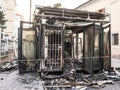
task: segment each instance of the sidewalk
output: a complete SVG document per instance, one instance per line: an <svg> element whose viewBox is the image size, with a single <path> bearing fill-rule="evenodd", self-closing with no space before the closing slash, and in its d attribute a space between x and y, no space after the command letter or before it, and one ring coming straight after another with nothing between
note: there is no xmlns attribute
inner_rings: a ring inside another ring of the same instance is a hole
<svg viewBox="0 0 120 90"><path fill-rule="evenodd" d="M112 58L111 61L111 67L117 68L120 67L120 59L114 58Z"/></svg>
<svg viewBox="0 0 120 90"><path fill-rule="evenodd" d="M31 73L20 75L19 76L18 70L14 70L16 71L1 72L0 75L0 90L44 90L42 86L42 84L40 80L36 80L37 78L38 77L34 74L29 74Z"/></svg>

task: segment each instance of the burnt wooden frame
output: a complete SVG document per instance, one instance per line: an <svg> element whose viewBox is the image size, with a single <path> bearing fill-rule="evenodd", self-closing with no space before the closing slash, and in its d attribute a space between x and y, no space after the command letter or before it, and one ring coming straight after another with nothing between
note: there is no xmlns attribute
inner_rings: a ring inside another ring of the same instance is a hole
<svg viewBox="0 0 120 90"><path fill-rule="evenodd" d="M95 23L99 23L101 28L99 36L99 57L102 57L103 55L103 37L104 39L103 34L103 24L109 23L110 22L110 14L107 13L105 14L98 13L94 12L82 11L67 9L61 8L45 7L40 6L36 6L35 12L34 15L34 19L36 22L36 24L40 24L37 21L40 19L52 19L56 20L61 21L64 26L64 23L67 21L74 23L79 22L90 22L94 23L90 25L94 25L93 28L93 33L94 35L92 36L95 36ZM84 48L85 44L84 46L85 42L84 44L85 39L84 30L86 27L85 27L80 30L82 31L75 31L77 33L75 34L83 32L83 51L85 47ZM98 59L100 60L101 66L100 70L102 71L103 67L104 69L103 64L104 62L102 58ZM94 61L93 59L91 64L92 68L91 72L88 72L92 74L94 73L94 66L93 61ZM92 46L93 50L92 49L93 54L92 52L92 57L94 57L94 41L95 41L93 37L93 42ZM62 47L64 52L64 41L62 41L63 43ZM84 57L83 59L83 70L84 68ZM105 20L106 18L107 16L109 19L109 20ZM65 31L63 30L66 29L67 28L62 28L64 29L61 31ZM111 54L111 49L109 46L110 52ZM83 52L83 58L84 56L84 50ZM36 10L38 10L37 14L36 11ZM63 40L64 38L65 37L63 36ZM64 32L63 33L63 35L65 34L64 33ZM65 53L63 52L62 52L63 54ZM74 30L72 30L73 31L74 33ZM109 44L111 45L110 42ZM78 58L78 53L77 56ZM87 27L89 27L88 25ZM77 41L76 43L78 43Z"/></svg>
<svg viewBox="0 0 120 90"><path fill-rule="evenodd" d="M106 13L107 14L103 14L94 12L83 11L67 9L61 8L45 7L40 6L36 6L35 12L34 14L34 18L32 23L30 22L23 22L23 21L21 22L18 37L21 38L21 39L18 40L18 57L19 61L22 60L22 46L21 48L22 44L22 35L23 23L33 24L34 29L35 28L38 28L39 32L37 38L37 42L36 46L38 49L36 56L36 59L44 59L44 55L43 53L44 49L43 51L44 44L40 44L43 43L44 43L44 36L43 36L44 34L45 24L42 23L42 19L50 19L59 20L57 21L61 22L62 26L62 57L64 54L64 30L67 28L63 25L65 25L65 22L75 23L78 22L92 22L93 24L98 23L100 23L103 28L103 26L103 24L110 23L110 18L110 14ZM102 56L103 50L102 51L103 47L103 29L102 27L101 29L100 40L100 46L99 44L101 50L100 52L100 56ZM83 41L84 42L85 40L84 35L84 30L86 27L82 28L81 30L75 31L75 33L79 33L83 32ZM77 28L75 28L75 26L68 28L67 29L79 29L79 25ZM101 58L101 65L103 66L103 62L104 62ZM94 73L93 66L91 72L92 73ZM109 20L105 20L106 18L107 16L109 19ZM95 26L93 29L95 35ZM111 48L109 45L110 51L111 54ZM84 43L83 44L83 50L85 45L84 44ZM92 67L93 65L93 61L92 61L91 65L92 63ZM62 66L64 62L63 60L62 64ZM101 67L101 71L103 68L103 67ZM92 56L94 57L94 53L93 54ZM83 60L83 65L84 63L84 59ZM110 44L111 46L111 42L109 42ZM94 52L94 48L93 48L93 52ZM71 31L74 32L74 30ZM63 66L60 67L63 68ZM63 57L62 60L64 59ZM84 64L83 67L84 69ZM94 43L93 46L94 47ZM84 53L83 56L84 57Z"/></svg>
<svg viewBox="0 0 120 90"><path fill-rule="evenodd" d="M18 63L19 71L20 75L22 73L28 72L30 71L25 71L25 68L23 67L26 67L25 64L27 61L27 59L23 57L23 55L22 50L23 52L22 47L22 42L23 30L31 30L29 29L35 30L35 26L34 28L33 25L35 23L32 22L20 21L20 28L18 28ZM28 24L29 26L26 28L23 27L24 24ZM35 43L36 48L37 46L37 44ZM37 53L35 57L36 57L37 60ZM36 31L35 32L36 34ZM35 41L36 41L36 40L35 39ZM24 65L23 66L23 64L24 64Z"/></svg>

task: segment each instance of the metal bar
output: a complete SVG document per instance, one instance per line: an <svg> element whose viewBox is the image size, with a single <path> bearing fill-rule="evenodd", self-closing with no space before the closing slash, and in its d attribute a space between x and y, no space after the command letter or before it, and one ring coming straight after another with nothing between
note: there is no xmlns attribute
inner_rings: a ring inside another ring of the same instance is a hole
<svg viewBox="0 0 120 90"><path fill-rule="evenodd" d="M19 49L19 55L18 56L20 57L18 57L20 61L22 58L22 33L23 35L22 31L23 27L23 22L21 20L20 25L20 29L18 30L19 36L18 36L20 40L19 41L19 46L20 44Z"/></svg>
<svg viewBox="0 0 120 90"><path fill-rule="evenodd" d="M21 21L20 20L21 23L28 24L35 24L33 22Z"/></svg>
<svg viewBox="0 0 120 90"><path fill-rule="evenodd" d="M43 49L43 45L44 35L43 37L44 33L43 31L44 27L43 24L41 24L40 28L39 41L40 46L39 44L40 47L39 51L40 49L39 54L40 52L39 58L41 59L40 66L42 70L43 68L44 61L43 52L44 54Z"/></svg>
<svg viewBox="0 0 120 90"><path fill-rule="evenodd" d="M61 69L63 67L63 63L64 55L64 40L65 36L64 36L65 24L63 24L61 34L62 34L61 37L61 42L62 46L61 53Z"/></svg>
<svg viewBox="0 0 120 90"><path fill-rule="evenodd" d="M30 0L30 15L29 20L31 23L31 14L32 4L32 0Z"/></svg>
<svg viewBox="0 0 120 90"><path fill-rule="evenodd" d="M54 60L55 58L55 65L56 63L55 67L57 67L57 58L56 57L57 55L56 50L57 52L56 44L57 46L57 41L56 40L58 37L56 34L58 34L57 31L58 31L58 27L56 28L57 30L55 30L55 40L54 39L55 44L54 49L55 49L54 54L55 52Z"/></svg>
<svg viewBox="0 0 120 90"><path fill-rule="evenodd" d="M18 28L18 60L22 59L21 58L21 41L20 43L21 39L20 41L21 37L20 28Z"/></svg>
<svg viewBox="0 0 120 90"><path fill-rule="evenodd" d="M53 13L52 14L52 15L57 13L62 16L63 11L64 9L64 13L66 16L66 14L70 15L74 14L72 15L78 15L78 17L82 15L84 15L84 17L88 15L89 13L91 17L95 16L93 17L99 17L100 18L105 17L105 14L98 13L94 12L83 11L77 10L68 9L60 8L62 9L58 8L46 7L40 6L36 6L36 9L40 10L39 11L39 13L46 12L44 13L51 14L49 12Z"/></svg>
<svg viewBox="0 0 120 90"><path fill-rule="evenodd" d="M93 36L92 43L92 57L94 57L94 52L95 48L94 50L95 46L95 22L93 25L93 33L92 38ZM91 65L92 69L91 67L92 71L91 69L91 74L94 74L94 58L92 58L91 61Z"/></svg>
<svg viewBox="0 0 120 90"><path fill-rule="evenodd" d="M57 53L58 53L56 57L56 58L58 65L57 67L59 67L59 65L60 65L58 60L59 60L59 33L60 29L59 26L57 32L58 35L58 39L56 39L57 45L56 46L58 49L56 52Z"/></svg>
<svg viewBox="0 0 120 90"><path fill-rule="evenodd" d="M99 52L99 56L102 57L103 57L103 31L102 26L103 28L103 23L101 23L100 28L101 26L100 30L99 41L99 49L100 47ZM101 64L101 72L103 68L103 58L100 58Z"/></svg>
<svg viewBox="0 0 120 90"><path fill-rule="evenodd" d="M57 47L58 48L57 52L58 54L56 58L58 59L56 59L59 67L60 63L59 65L60 56L59 58L60 54L59 55L60 50L59 45L60 47L59 38L60 38L59 35L59 30L60 32L59 28L59 26L57 32L58 36L58 40Z"/></svg>
<svg viewBox="0 0 120 90"><path fill-rule="evenodd" d="M55 38L56 38L55 36L56 32L55 34L56 29L56 27L54 31L53 29L53 68L54 68L56 64L55 61L56 61L55 58L55 53L56 55L55 50L55 44L56 46L55 42Z"/></svg>
<svg viewBox="0 0 120 90"><path fill-rule="evenodd" d="M36 44L37 40L37 31L35 27L37 26L33 27L33 29L35 32L35 43L34 41L35 53L34 51L35 55L35 59L37 59L37 42Z"/></svg>
<svg viewBox="0 0 120 90"><path fill-rule="evenodd" d="M62 21L67 20L76 20L84 22L92 22L105 23L109 23L110 21L108 19L108 21L101 19L103 20L99 19L89 19L77 17L64 17L51 15L44 15L38 14L34 16L36 17L40 17L45 19L49 18L52 19L50 18L61 20L61 21L64 20Z"/></svg>
<svg viewBox="0 0 120 90"><path fill-rule="evenodd" d="M37 27L39 28L38 39L38 45L39 49L38 54L38 58L41 59L41 32L42 26L40 25Z"/></svg>
<svg viewBox="0 0 120 90"><path fill-rule="evenodd" d="M42 33L43 35L42 30L42 24L40 28L40 32L39 35L40 33L39 38L39 45L40 49L39 54L40 52L39 58L42 59Z"/></svg>
<svg viewBox="0 0 120 90"><path fill-rule="evenodd" d="M43 50L42 49L43 53L42 51L43 56L42 54L43 62L43 67L45 67L45 25L43 23L42 27L43 35L43 39L42 44L43 44L42 48Z"/></svg>
<svg viewBox="0 0 120 90"><path fill-rule="evenodd" d="M102 31L102 36L103 34L102 38L103 42L102 41L103 47L102 45L103 50L103 54L102 55L104 56L104 47L105 49L104 44L104 28L102 27L103 28ZM103 69L104 67L104 58L103 59Z"/></svg>
<svg viewBox="0 0 120 90"><path fill-rule="evenodd" d="M49 42L50 46L50 52L49 50L50 54L50 62L49 60L51 66L52 62L52 51L51 53L52 47L52 35L51 37L52 32L50 32L50 44ZM50 27L51 29L49 30L52 30L52 27Z"/></svg>
<svg viewBox="0 0 120 90"><path fill-rule="evenodd" d="M39 49L40 42L39 41L39 37L40 33L39 35L40 32L38 26L36 26L35 30L36 28L36 43L35 41L36 45L36 63L37 69L36 67L37 70L41 69L40 65L41 63L42 62L38 60L39 58L39 53L40 47ZM40 28L40 25L39 26Z"/></svg>
<svg viewBox="0 0 120 90"><path fill-rule="evenodd" d="M76 55L77 57L76 58L78 59L78 34L76 32Z"/></svg>
<svg viewBox="0 0 120 90"><path fill-rule="evenodd" d="M58 39L57 48L58 48L57 53L58 53L57 57L57 61L59 68L60 66L60 58L61 60L60 56L60 51L61 53L60 49L61 51L60 46L61 48L60 40L58 40L62 37L61 36L59 32L61 32L61 28L59 26L57 31L58 35Z"/></svg>
<svg viewBox="0 0 120 90"><path fill-rule="evenodd" d="M111 23L109 26L109 50L110 58L109 56L110 64L110 68L111 66Z"/></svg>
<svg viewBox="0 0 120 90"><path fill-rule="evenodd" d="M37 45L38 48L37 53L38 56L37 57L38 60L40 57L40 29L41 25L40 25L37 27L38 30L38 34L37 38L38 36L37 41L38 44Z"/></svg>
<svg viewBox="0 0 120 90"><path fill-rule="evenodd" d="M72 43L73 43L72 47L73 53L72 51L73 55L72 53L72 58L76 57L74 55L74 42L73 31L72 33Z"/></svg>
<svg viewBox="0 0 120 90"><path fill-rule="evenodd" d="M2 63L1 58L2 57L1 54L2 50L1 39L1 26L0 29L0 68L1 66L1 61Z"/></svg>
<svg viewBox="0 0 120 90"><path fill-rule="evenodd" d="M85 34L85 30L83 30L83 57L85 57L85 36L86 38ZM84 70L85 66L85 58L82 59L83 65L82 67Z"/></svg>
<svg viewBox="0 0 120 90"><path fill-rule="evenodd" d="M18 61L19 73L23 73L22 67L21 63L22 64L21 62L22 58L22 27L23 29L22 25L23 27L23 22L21 20L20 25L20 29L18 29L18 38L19 36L18 41Z"/></svg>
<svg viewBox="0 0 120 90"><path fill-rule="evenodd" d="M81 54L83 49L82 48L82 44L83 42L81 37L80 40L80 50Z"/></svg>
<svg viewBox="0 0 120 90"><path fill-rule="evenodd" d="M21 43L20 40L21 42L21 37L20 28L18 28L18 60L22 59L21 58Z"/></svg>
<svg viewBox="0 0 120 90"><path fill-rule="evenodd" d="M53 64L54 66L53 60L54 62L54 56L53 58L54 54L54 30L51 31L53 31L51 35L52 39L51 37L52 44L51 42L51 48L52 56L51 54L52 58L51 56L52 60L52 70L53 68ZM53 26L53 28L54 28L54 27Z"/></svg>

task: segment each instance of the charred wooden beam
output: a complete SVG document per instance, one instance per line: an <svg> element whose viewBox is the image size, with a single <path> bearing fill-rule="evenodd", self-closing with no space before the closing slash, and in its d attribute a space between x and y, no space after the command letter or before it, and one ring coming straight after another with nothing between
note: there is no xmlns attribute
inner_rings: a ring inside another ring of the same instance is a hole
<svg viewBox="0 0 120 90"><path fill-rule="evenodd" d="M39 18L39 17L43 18L48 19L51 19L49 18L58 20L63 21L68 21L69 20L76 21L87 22L85 21L90 22L96 22L100 23L98 22L105 23L109 23L111 21L107 21L103 19L91 19L79 17L69 17L65 16L63 17L59 16L55 15L57 16L53 15L44 15L38 14L34 16Z"/></svg>
<svg viewBox="0 0 120 90"><path fill-rule="evenodd" d="M39 13L44 13L44 15L52 15L65 16L77 17L81 17L86 18L88 17L89 14L91 18L96 19L105 18L105 14L103 14L95 12L82 11L78 10L74 10L62 8L58 8L48 7L44 7L38 6L36 7L39 11L40 9Z"/></svg>
<svg viewBox="0 0 120 90"><path fill-rule="evenodd" d="M38 10L37 14L35 11L35 15L34 13L35 17L36 20L38 16L39 19L39 17L49 19L53 18L53 19L65 21L66 20L76 20L87 21L92 22L90 21L101 22L109 22L110 21L110 15L108 13L104 14L99 13L95 12L82 11L69 9L61 8L46 7L37 6L36 9ZM105 20L106 18L107 16L109 19L109 20Z"/></svg>

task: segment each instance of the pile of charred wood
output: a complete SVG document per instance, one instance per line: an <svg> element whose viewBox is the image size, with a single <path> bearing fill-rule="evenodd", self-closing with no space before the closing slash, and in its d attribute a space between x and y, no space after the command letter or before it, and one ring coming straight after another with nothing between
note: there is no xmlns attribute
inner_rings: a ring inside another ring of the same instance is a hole
<svg viewBox="0 0 120 90"><path fill-rule="evenodd" d="M82 71L83 70L79 68L82 67L82 64L76 60L75 60L70 59L65 61L65 64L67 64L63 73L61 74L47 75L46 77L48 78L44 78L43 81L44 82L43 85L45 89L46 90L85 90L89 88L95 88L100 89L98 88L103 88L107 85L105 84L112 84L114 85L116 81L120 81L120 69L118 68L114 70L113 69L109 70L105 70L101 73L97 74L98 73L94 74L88 74Z"/></svg>
<svg viewBox="0 0 120 90"><path fill-rule="evenodd" d="M6 62L0 66L0 70L1 72L8 71L14 69L18 69L18 64L16 60L11 60Z"/></svg>

